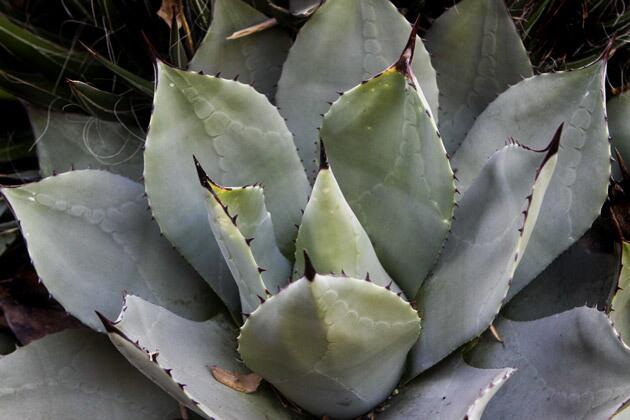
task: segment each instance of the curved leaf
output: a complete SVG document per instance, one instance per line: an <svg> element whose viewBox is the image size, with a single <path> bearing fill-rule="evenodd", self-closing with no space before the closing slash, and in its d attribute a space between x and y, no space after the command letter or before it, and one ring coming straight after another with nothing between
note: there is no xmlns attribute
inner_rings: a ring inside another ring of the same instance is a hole
<svg viewBox="0 0 630 420"><path fill-rule="evenodd" d="M294 134L299 152L310 178L315 179L318 153L317 130L321 122L321 115L327 111L331 102L338 98L338 93L347 90L382 71L398 59L411 30L410 25L388 0L328 0L319 8L301 29L290 51L278 85L277 102L283 116L287 118L289 128ZM415 52L416 58L413 69L434 114L437 115L437 84L429 56L418 37Z"/></svg>
<svg viewBox="0 0 630 420"><path fill-rule="evenodd" d="M610 173L610 151L605 120L603 81L606 65L603 61L575 71L534 76L519 83L502 94L481 114L451 162L460 181L458 188L464 192L472 182L489 156L510 137L533 148L544 147L544 141L563 121L566 125L562 136L558 168L551 185L529 247L515 275L509 294L509 299L513 296L548 266L551 262L584 234L599 215L601 207L606 197Z"/></svg>
<svg viewBox="0 0 630 420"><path fill-rule="evenodd" d="M151 97L154 93L154 85L152 81L147 80L124 68L93 50L84 45L84 46L92 56L92 57L115 75L121 78L127 84L138 92Z"/></svg>
<svg viewBox="0 0 630 420"><path fill-rule="evenodd" d="M54 83L48 78L38 73L14 72L8 72L0 69L0 89L44 108L60 110L67 110L73 106L71 91L64 84L58 85Z"/></svg>
<svg viewBox="0 0 630 420"><path fill-rule="evenodd" d="M499 343L489 334L485 335L470 357L471 364L486 368L494 368L508 365L516 367L518 371L498 392L488 405L485 414L489 419L595 419L610 418L624 402L630 398L630 350L620 341L605 314L590 308L582 307L535 321L519 322L499 317L495 325L504 343Z"/></svg>
<svg viewBox="0 0 630 420"><path fill-rule="evenodd" d="M403 387L398 394L392 397L383 413L377 417L384 420L395 420L416 418L437 419L456 419L479 420L488 402L501 387L513 374L515 370L510 368L496 369L479 369L469 366L459 354L455 354L424 375Z"/></svg>
<svg viewBox="0 0 630 420"><path fill-rule="evenodd" d="M219 186L209 179L199 164L196 162L200 181L208 191L207 205L210 225L215 238L238 287L242 312L248 314L257 308L261 300L276 292L288 282L291 272L291 264L280 252L277 246L270 215L265 206L263 188L257 185L233 188Z"/></svg>
<svg viewBox="0 0 630 420"><path fill-rule="evenodd" d="M119 355L105 337L85 329L75 329L47 336L0 358L0 417L8 419L38 419L61 420L65 419L132 420L140 418L158 420L178 417L177 403L146 379Z"/></svg>
<svg viewBox="0 0 630 420"><path fill-rule="evenodd" d="M230 35L237 31L258 24L268 18L241 0L215 0L213 10L213 21L205 37L196 52L189 65L190 70L201 71L207 74L221 73L223 78L233 78L237 76L241 82L251 84L260 92L273 99L281 70L291 44L291 38L279 27L270 28L243 38L232 40L226 40Z"/></svg>
<svg viewBox="0 0 630 420"><path fill-rule="evenodd" d="M535 279L521 291L503 308L502 313L508 318L521 321L537 319L586 305L604 310L608 307L619 277L621 254L620 248L610 234L602 221L598 219L594 226L578 241L562 254Z"/></svg>
<svg viewBox="0 0 630 420"><path fill-rule="evenodd" d="M127 177L134 180L139 180L142 175L143 162L142 157L142 149L144 145L144 135L138 129L125 126L117 123L105 121L79 114L60 112L48 111L37 108L29 107L28 112L36 140L38 158L41 172L44 176L48 176L73 169L104 169Z"/></svg>
<svg viewBox="0 0 630 420"><path fill-rule="evenodd" d="M120 176L98 170L83 170L63 174L17 188L1 189L19 221L34 266L51 294L73 315L91 328L103 330L94 313L95 309L112 317L119 313L124 291L136 294L185 316L198 319L206 319L219 304L211 292L190 266L177 254L160 234L158 228L151 219L141 185Z"/></svg>
<svg viewBox="0 0 630 420"><path fill-rule="evenodd" d="M47 74L51 78L58 78L61 72L75 77L83 75L88 70L89 58L86 54L67 49L26 29L22 24L18 24L13 21L4 13L0 13L0 46L16 59L23 62L27 65Z"/></svg>
<svg viewBox="0 0 630 420"><path fill-rule="evenodd" d="M407 296L414 296L438 255L451 224L455 190L453 175L433 119L413 81L413 75L406 74L405 63L399 63L378 76L349 91L336 101L324 118L321 134L332 167L348 203L374 243L374 248L383 265Z"/></svg>
<svg viewBox="0 0 630 420"><path fill-rule="evenodd" d="M265 97L248 86L232 81L180 71L159 64L158 85L145 154L145 186L154 215L164 234L210 284L233 313L239 313L239 295L235 284L227 269L209 226L204 189L199 186L192 158L194 153L214 181L222 185L264 184L266 205L270 212L278 244L285 256L292 255L295 234L310 188L290 135L281 117Z"/></svg>
<svg viewBox="0 0 630 420"><path fill-rule="evenodd" d="M621 336L626 343L630 343L630 243L624 241L622 244L622 253L621 270L619 274L616 292L612 300L610 316Z"/></svg>
<svg viewBox="0 0 630 420"><path fill-rule="evenodd" d="M307 269L307 276L291 284L278 295L273 296L251 314L241 329L239 340L239 352L246 365L271 383L290 399L313 414L319 416L328 415L335 418L353 418L367 412L387 397L397 384L402 373L407 352L416 340L420 329L420 319L410 305L383 287L358 279L318 275Z"/></svg>
<svg viewBox="0 0 630 420"><path fill-rule="evenodd" d="M438 87L440 92L439 125L441 133L444 137L447 152L452 155L462 142L477 117L496 96L515 83L526 77L532 76L532 68L526 51L503 0L466 0L458 3L433 22L427 34L426 45L431 54L431 61L436 70Z"/></svg>
<svg viewBox="0 0 630 420"><path fill-rule="evenodd" d="M345 200L342 193L332 172L328 167L324 167L319 172L315 182L311 196L305 210L296 241L296 254L294 272L294 278L301 278L304 273L304 250L308 253L316 270L321 273L342 274L357 278L365 278L369 275L370 280L381 286L390 288L396 293L401 291L381 265L372 246L370 239Z"/></svg>
<svg viewBox="0 0 630 420"><path fill-rule="evenodd" d="M216 366L236 372L246 372L235 351L237 331L225 317L219 315L205 322L194 322L179 317L158 306L154 305L134 296L128 296L121 318L114 324L104 319L110 339L122 354L138 369L172 396L206 419L218 418L223 420L290 419L289 412L283 409L273 391L266 386L261 386L257 392L252 394L241 393L222 384L213 378L209 368Z"/></svg>
<svg viewBox="0 0 630 420"><path fill-rule="evenodd" d="M411 353L409 378L413 377L435 364L464 343L478 336L489 327L502 305L514 272L524 251L540 210L540 205L556 166L559 135L559 129L546 155L527 150L517 145L508 145L493 155L471 187L461 200L457 209L451 233L435 268L416 296L418 309L424 320L421 337Z"/></svg>
<svg viewBox="0 0 630 420"><path fill-rule="evenodd" d="M132 126L137 126L139 117L136 114L140 111L144 111L150 109L151 103L144 97L137 97L123 93L119 94L102 90L82 81L74 80L68 80L67 82L74 96L78 101L84 110L94 117L111 121L128 123Z"/></svg>

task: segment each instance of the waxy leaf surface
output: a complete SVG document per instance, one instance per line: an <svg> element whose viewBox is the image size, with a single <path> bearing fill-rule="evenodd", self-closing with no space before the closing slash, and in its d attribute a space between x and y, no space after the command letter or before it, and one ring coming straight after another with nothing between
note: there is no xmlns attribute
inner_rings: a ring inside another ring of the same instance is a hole
<svg viewBox="0 0 630 420"><path fill-rule="evenodd" d="M529 247L518 268L509 293L510 298L537 276L558 256L582 236L597 218L606 197L610 174L610 148L605 120L603 81L606 64L601 61L579 70L538 75L523 81L510 88L493 101L477 120L451 162L459 180L458 187L462 192L468 189L486 161L507 139L512 138L527 146L539 149L545 147L547 140L561 123L565 124L560 144L558 169L553 178Z"/></svg>
<svg viewBox="0 0 630 420"><path fill-rule="evenodd" d="M381 265L375 253L369 237L346 202L334 176L329 168L320 170L315 183L300 226L296 242L296 260L294 278L301 278L304 273L304 250L308 253L316 270L321 273L328 273L340 275L344 273L350 277L363 278L369 277L373 282L384 287L389 287L396 292L400 290Z"/></svg>
<svg viewBox="0 0 630 420"><path fill-rule="evenodd" d="M235 32L247 28L265 21L267 17L241 0L216 0L214 3L212 24L190 63L189 68L196 71L202 71L207 74L221 73L221 77L228 79L236 77L243 83L252 83L258 91L273 99L279 77L291 43L290 36L279 27L270 28L238 39L229 40L225 39Z"/></svg>
<svg viewBox="0 0 630 420"><path fill-rule="evenodd" d="M331 0L325 2L309 19L299 32L283 68L276 99L281 112L288 120L289 129L294 133L296 143L310 179L314 179L317 171L318 153L318 136L317 129L321 124L321 114L325 113L338 94L381 72L397 60L411 32L411 26L389 0ZM437 87L434 70L431 66L429 55L418 37L416 45L413 68L423 92L434 114L437 115Z"/></svg>
<svg viewBox="0 0 630 420"><path fill-rule="evenodd" d="M221 185L242 185L262 183L265 189L265 204L271 215L278 245L285 256L293 256L293 241L310 188L290 134L277 111L264 96L249 86L233 81L176 70L160 64L154 112L150 124L145 155L145 185L153 213L164 234L213 288L233 313L239 314L240 299L237 288L214 238L208 221L205 190L199 184L192 156L196 156L212 180Z"/></svg>
<svg viewBox="0 0 630 420"><path fill-rule="evenodd" d="M305 277L291 284L279 294L272 297L251 314L242 328L239 338L239 352L245 364L276 387L287 397L314 415L336 418L352 418L368 412L390 394L400 379L408 350L417 339L420 328L420 319L410 305L385 288L366 281L347 277L325 276L311 273L311 278Z"/></svg>
<svg viewBox="0 0 630 420"><path fill-rule="evenodd" d="M558 132L547 154L527 150L517 145L507 145L491 157L478 177L459 203L451 232L435 268L416 296L417 307L423 319L423 330L419 341L412 351L409 377L413 377L437 363L461 345L478 336L489 327L504 301L513 274L522 256L539 213L541 203L555 169L557 160Z"/></svg>
<svg viewBox="0 0 630 420"><path fill-rule="evenodd" d="M630 397L630 349L621 342L605 314L592 308L582 307L534 321L520 322L499 317L495 326L503 341L499 342L489 333L485 334L468 359L473 366L492 368L511 366L518 369L511 379L501 388L487 406L485 416L490 419L609 419Z"/></svg>
<svg viewBox="0 0 630 420"><path fill-rule="evenodd" d="M158 227L151 218L142 186L123 177L99 170L82 170L62 174L16 188L2 189L20 224L33 264L48 290L67 311L87 325L100 331L103 327L93 311L97 310L109 317L114 317L119 313L125 292L134 293L186 317L204 319L221 307L214 295L200 277L160 234Z"/></svg>
<svg viewBox="0 0 630 420"><path fill-rule="evenodd" d="M177 417L179 412L176 402L142 375L120 355L104 336L85 329L74 329L47 336L0 358L0 417L7 419L39 419L56 420L79 419L112 420L134 420L138 419L159 420Z"/></svg>
<svg viewBox="0 0 630 420"><path fill-rule="evenodd" d="M117 174L125 176L135 181L141 178L143 165L142 150L144 143L144 135L136 128L79 114L55 112L29 107L29 115L34 133L41 173L45 176L68 171L72 169L104 169Z"/></svg>
<svg viewBox="0 0 630 420"><path fill-rule="evenodd" d="M434 121L418 90L406 76L393 67L382 74L347 92L336 101L324 118L321 134L331 166L348 203L372 240L378 257L387 271L408 296L414 296L436 259L451 224L455 193L454 178Z"/></svg>
<svg viewBox="0 0 630 420"><path fill-rule="evenodd" d="M118 349L133 365L177 400L206 419L243 420L256 420L263 418L283 420L290 418L289 412L284 409L271 389L263 384L254 394L246 394L235 390L217 381L212 375L210 367L215 366L234 372L247 373L236 353L236 328L222 314L204 322L194 322L179 317L159 306L146 302L136 296L127 296L126 308L114 325L106 320L110 339Z"/></svg>
<svg viewBox="0 0 630 420"><path fill-rule="evenodd" d="M431 61L436 70L440 97L440 107L438 113L440 131L444 138L447 152L452 155L456 151L477 117L496 96L512 85L532 75L532 69L527 53L503 0L465 0L458 3L433 22L427 34L426 45L431 54Z"/></svg>

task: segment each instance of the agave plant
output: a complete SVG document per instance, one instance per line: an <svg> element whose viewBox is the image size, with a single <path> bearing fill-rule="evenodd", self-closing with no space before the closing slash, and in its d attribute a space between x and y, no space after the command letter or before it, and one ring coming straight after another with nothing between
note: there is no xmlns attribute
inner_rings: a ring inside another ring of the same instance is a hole
<svg viewBox="0 0 630 420"><path fill-rule="evenodd" d="M428 53L415 31L387 0L329 0L312 13L293 42L278 26L230 42L227 35L267 18L238 0L215 0L211 27L186 72L159 62L154 107L142 157L114 125L98 125L78 142L70 121L32 111L32 122L39 135L38 153L45 175L75 169L3 192L19 223L37 272L52 295L76 318L111 340L87 329L64 331L33 343L0 359L0 413L9 418L171 418L177 415L176 401L206 419L354 418L365 414L387 419L426 418L448 419L503 418L609 418L622 410L630 396L630 353L603 311L561 301L562 311L538 305L528 284L561 277L578 260L592 262L579 251L606 198L611 169L603 85L609 51L589 66L570 72L535 75L510 17L500 0L465 0L434 22L427 38ZM612 302L623 337L627 332L627 297L620 291ZM584 269L585 278L619 263L614 256ZM110 155L92 153L88 140L96 138ZM122 175L135 177L142 168L142 185ZM510 306L499 315L502 307L520 291Z"/></svg>

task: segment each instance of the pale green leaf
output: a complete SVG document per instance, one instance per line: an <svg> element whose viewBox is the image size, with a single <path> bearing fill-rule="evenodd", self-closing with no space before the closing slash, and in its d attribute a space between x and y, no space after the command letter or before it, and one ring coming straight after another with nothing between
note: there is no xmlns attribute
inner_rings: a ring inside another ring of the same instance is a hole
<svg viewBox="0 0 630 420"><path fill-rule="evenodd" d="M212 234L205 204L206 194L199 184L192 158L194 154L214 181L222 185L242 185L260 183L264 184L266 206L271 215L278 244L285 257L293 254L293 242L301 215L300 210L304 208L310 188L290 135L281 117L265 97L249 86L237 82L180 71L159 64L158 84L145 155L145 186L154 215L164 234L209 283L233 313L239 313L239 297L237 289Z"/></svg>
<svg viewBox="0 0 630 420"><path fill-rule="evenodd" d="M575 71L538 75L520 82L500 95L479 117L451 162L460 182L457 187L463 192L469 187L488 157L510 137L530 147L541 148L559 124L565 123L561 141L558 168L554 176L530 245L516 273L509 294L509 299L544 270L551 262L584 234L599 215L606 196L610 173L610 150L605 119L603 84L606 62L598 62L588 67Z"/></svg>
<svg viewBox="0 0 630 420"><path fill-rule="evenodd" d="M558 130L547 154L533 152L516 145L509 145L498 151L491 157L479 176L461 200L457 209L451 233L435 268L416 296L418 310L423 319L423 330L419 341L412 351L409 369L409 378L413 377L437 363L461 345L478 336L489 327L504 301L513 274L526 247L538 215L541 203L555 169L557 160L557 150L560 130Z"/></svg>
<svg viewBox="0 0 630 420"><path fill-rule="evenodd" d="M603 310L607 308L617 285L621 262L621 248L611 234L609 228L604 221L598 219L594 226L578 241L562 254L535 279L516 295L503 309L503 315L514 320L532 320L548 316L586 305Z"/></svg>
<svg viewBox="0 0 630 420"><path fill-rule="evenodd" d="M271 389L263 384L256 393L250 394L241 393L222 384L213 378L209 367L216 366L235 372L248 372L239 361L236 351L236 339L237 331L224 316L219 315L205 322L194 322L179 317L158 306L154 305L134 296L128 296L125 308L120 320L114 324L105 321L110 339L122 354L139 370L179 401L207 419L235 420L290 419L289 412L284 410Z"/></svg>
<svg viewBox="0 0 630 420"><path fill-rule="evenodd" d="M371 281L384 287L389 287L395 292L401 291L380 264L373 247L367 234L359 222L346 201L331 170L327 167L320 170L316 179L311 196L305 210L297 236L294 274L294 278L301 278L304 273L304 251L307 252L316 270L321 273L344 274L356 278L365 278L369 275Z"/></svg>
<svg viewBox="0 0 630 420"><path fill-rule="evenodd" d="M50 111L37 108L29 107L28 111L35 138L40 169L44 176L68 171L72 169L104 169L127 177L136 181L142 176L143 161L142 156L142 149L144 145L144 134L137 128L78 114Z"/></svg>
<svg viewBox="0 0 630 420"><path fill-rule="evenodd" d="M189 66L191 70L202 71L207 74L221 73L221 77L228 78L238 77L241 82L255 85L255 89L273 99L281 70L291 44L291 40L287 33L279 27L269 28L242 38L230 40L226 39L235 32L262 22L269 18L241 0L216 0L214 3L212 24L210 28L191 61Z"/></svg>
<svg viewBox="0 0 630 420"><path fill-rule="evenodd" d="M400 389L399 393L391 398L388 402L385 411L377 416L379 420L424 419L456 419L479 420L488 402L501 387L514 374L514 369L509 368L497 369L479 369L469 366L459 354L454 354L427 373Z"/></svg>
<svg viewBox="0 0 630 420"><path fill-rule="evenodd" d="M532 68L526 51L503 0L465 0L458 3L433 22L427 34L426 45L431 55L431 61L436 70L440 95L439 126L444 139L447 152L452 155L462 142L477 117L496 96L513 84L532 75Z"/></svg>
<svg viewBox="0 0 630 420"><path fill-rule="evenodd" d="M624 241L622 244L622 252L621 271L620 271L617 285L618 289L612 299L610 316L621 336L626 343L630 343L630 243Z"/></svg>
<svg viewBox="0 0 630 420"><path fill-rule="evenodd" d="M289 128L294 134L299 152L310 179L316 178L318 147L318 136L317 129L321 123L321 117L329 108L329 103L337 99L338 94L381 72L398 59L411 31L410 25L389 0L328 0L309 19L300 31L285 63L278 86L277 103L283 116L287 118ZM429 56L418 37L413 68L434 115L437 115L437 87L434 70L431 65Z"/></svg>
<svg viewBox="0 0 630 420"><path fill-rule="evenodd" d="M331 166L347 201L373 242L375 250L382 264L408 297L414 296L438 255L451 224L455 190L453 175L436 127L417 90L403 74L392 67L382 74L349 91L336 101L324 118L321 134Z"/></svg>
<svg viewBox="0 0 630 420"><path fill-rule="evenodd" d="M164 420L176 418L179 412L176 402L136 371L114 348L103 335L84 329L74 329L47 336L0 358L0 416L4 419L37 419L56 420L79 419L110 420Z"/></svg>
<svg viewBox="0 0 630 420"><path fill-rule="evenodd" d="M281 391L285 396L318 417L326 415L335 418L352 418L368 412L390 394L400 379L408 350L417 339L420 329L420 319L410 305L388 290L373 283L351 278L311 274L291 284L280 293L272 297L251 314L242 328L239 338L239 352L245 364Z"/></svg>
<svg viewBox="0 0 630 420"><path fill-rule="evenodd" d="M518 369L511 379L501 388L487 406L484 418L493 419L609 419L630 397L630 350L619 339L605 314L590 308L582 307L534 321L518 322L499 317L494 326L504 341L500 343L490 334L485 334L480 343L473 351L470 361L472 365L487 368L512 366Z"/></svg>
<svg viewBox="0 0 630 420"><path fill-rule="evenodd" d="M261 299L265 299L269 295L277 292L288 283L291 272L291 264L281 253L276 243L271 217L265 206L263 188L257 185L241 187L223 187L213 183L198 165L199 176L203 186L208 190L207 202L209 223L215 238L238 287L242 312L248 314L257 308Z"/></svg>
<svg viewBox="0 0 630 420"><path fill-rule="evenodd" d="M134 293L184 316L203 320L217 310L220 305L204 282L160 234L158 227L151 219L141 185L120 176L98 170L82 170L62 174L16 188L2 188L3 192L19 221L33 264L48 290L67 311L87 325L98 330L103 329L94 312L99 311L110 317L116 316L120 311L124 292Z"/></svg>

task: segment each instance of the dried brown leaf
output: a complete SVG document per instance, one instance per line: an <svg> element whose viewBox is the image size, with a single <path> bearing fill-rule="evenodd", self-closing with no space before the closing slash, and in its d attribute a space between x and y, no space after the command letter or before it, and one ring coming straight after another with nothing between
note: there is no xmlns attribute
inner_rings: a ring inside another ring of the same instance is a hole
<svg viewBox="0 0 630 420"><path fill-rule="evenodd" d="M237 391L245 393L254 393L258 388L262 379L260 375L253 373L246 373L248 374L234 372L215 366L211 366L209 367L214 378L219 382Z"/></svg>
<svg viewBox="0 0 630 420"><path fill-rule="evenodd" d="M177 20L178 29L182 24L181 13L182 7L181 0L162 0L161 6L157 13L158 16L163 19L170 29L174 16Z"/></svg>

